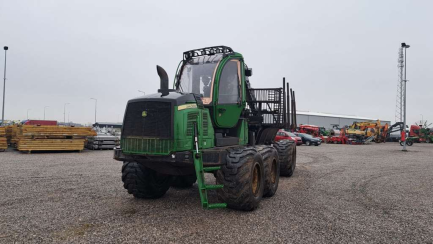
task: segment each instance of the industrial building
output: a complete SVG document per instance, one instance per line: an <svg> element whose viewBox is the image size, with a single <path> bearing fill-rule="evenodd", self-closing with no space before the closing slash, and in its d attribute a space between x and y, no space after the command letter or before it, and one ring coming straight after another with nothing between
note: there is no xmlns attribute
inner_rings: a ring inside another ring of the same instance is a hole
<svg viewBox="0 0 433 244"><path fill-rule="evenodd" d="M372 118L361 117L349 115L339 115L323 113L306 111L297 111L297 121L298 127L300 124L304 124L315 125L320 127L324 127L327 129L331 129L335 125L339 125L337 126L341 128L353 124L353 122L375 121L378 119L381 121L381 124L385 125L387 122L389 126L391 122L387 120L383 120L379 118Z"/></svg>

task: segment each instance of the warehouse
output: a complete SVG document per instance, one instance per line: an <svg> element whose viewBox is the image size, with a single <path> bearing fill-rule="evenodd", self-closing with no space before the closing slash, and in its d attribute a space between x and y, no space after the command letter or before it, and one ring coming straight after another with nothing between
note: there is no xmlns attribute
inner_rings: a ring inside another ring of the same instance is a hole
<svg viewBox="0 0 433 244"><path fill-rule="evenodd" d="M378 119L347 115L339 115L323 113L306 111L297 111L297 125L304 124L315 125L320 127L324 127L327 129L331 129L333 125L337 125L341 128L353 124L353 122L375 121ZM383 125L387 123L390 125L390 121L379 119Z"/></svg>

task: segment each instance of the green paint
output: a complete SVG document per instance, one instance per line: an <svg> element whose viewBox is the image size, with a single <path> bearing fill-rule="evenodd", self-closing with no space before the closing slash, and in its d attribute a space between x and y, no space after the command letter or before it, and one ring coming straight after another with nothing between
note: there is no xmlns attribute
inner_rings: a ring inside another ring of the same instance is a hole
<svg viewBox="0 0 433 244"><path fill-rule="evenodd" d="M237 135L238 138L239 136L239 144L242 145L247 145L248 143L248 123L246 119L242 119L239 121L240 125L238 128Z"/></svg>

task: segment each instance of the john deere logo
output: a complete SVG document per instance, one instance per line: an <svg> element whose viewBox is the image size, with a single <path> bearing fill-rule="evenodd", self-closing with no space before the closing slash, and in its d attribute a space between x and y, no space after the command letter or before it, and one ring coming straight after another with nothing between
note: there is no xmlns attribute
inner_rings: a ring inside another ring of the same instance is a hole
<svg viewBox="0 0 433 244"><path fill-rule="evenodd" d="M142 111L142 117L147 117L147 111Z"/></svg>

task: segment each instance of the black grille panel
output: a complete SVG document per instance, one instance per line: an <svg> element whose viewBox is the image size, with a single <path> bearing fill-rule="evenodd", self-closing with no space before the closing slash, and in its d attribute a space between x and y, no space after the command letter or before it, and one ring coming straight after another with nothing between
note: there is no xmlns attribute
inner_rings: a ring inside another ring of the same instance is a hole
<svg viewBox="0 0 433 244"><path fill-rule="evenodd" d="M197 120L198 112L189 112L187 116L187 130L186 135L188 136L192 136L194 133L194 122L198 121Z"/></svg>
<svg viewBox="0 0 433 244"><path fill-rule="evenodd" d="M209 126L208 119L208 115L207 113L203 113L203 134L204 136L208 136L208 124Z"/></svg>
<svg viewBox="0 0 433 244"><path fill-rule="evenodd" d="M155 138L170 138L172 135L172 113L171 104L172 103L168 102L141 101L128 104L123 126L123 131L122 136L154 137Z"/></svg>

